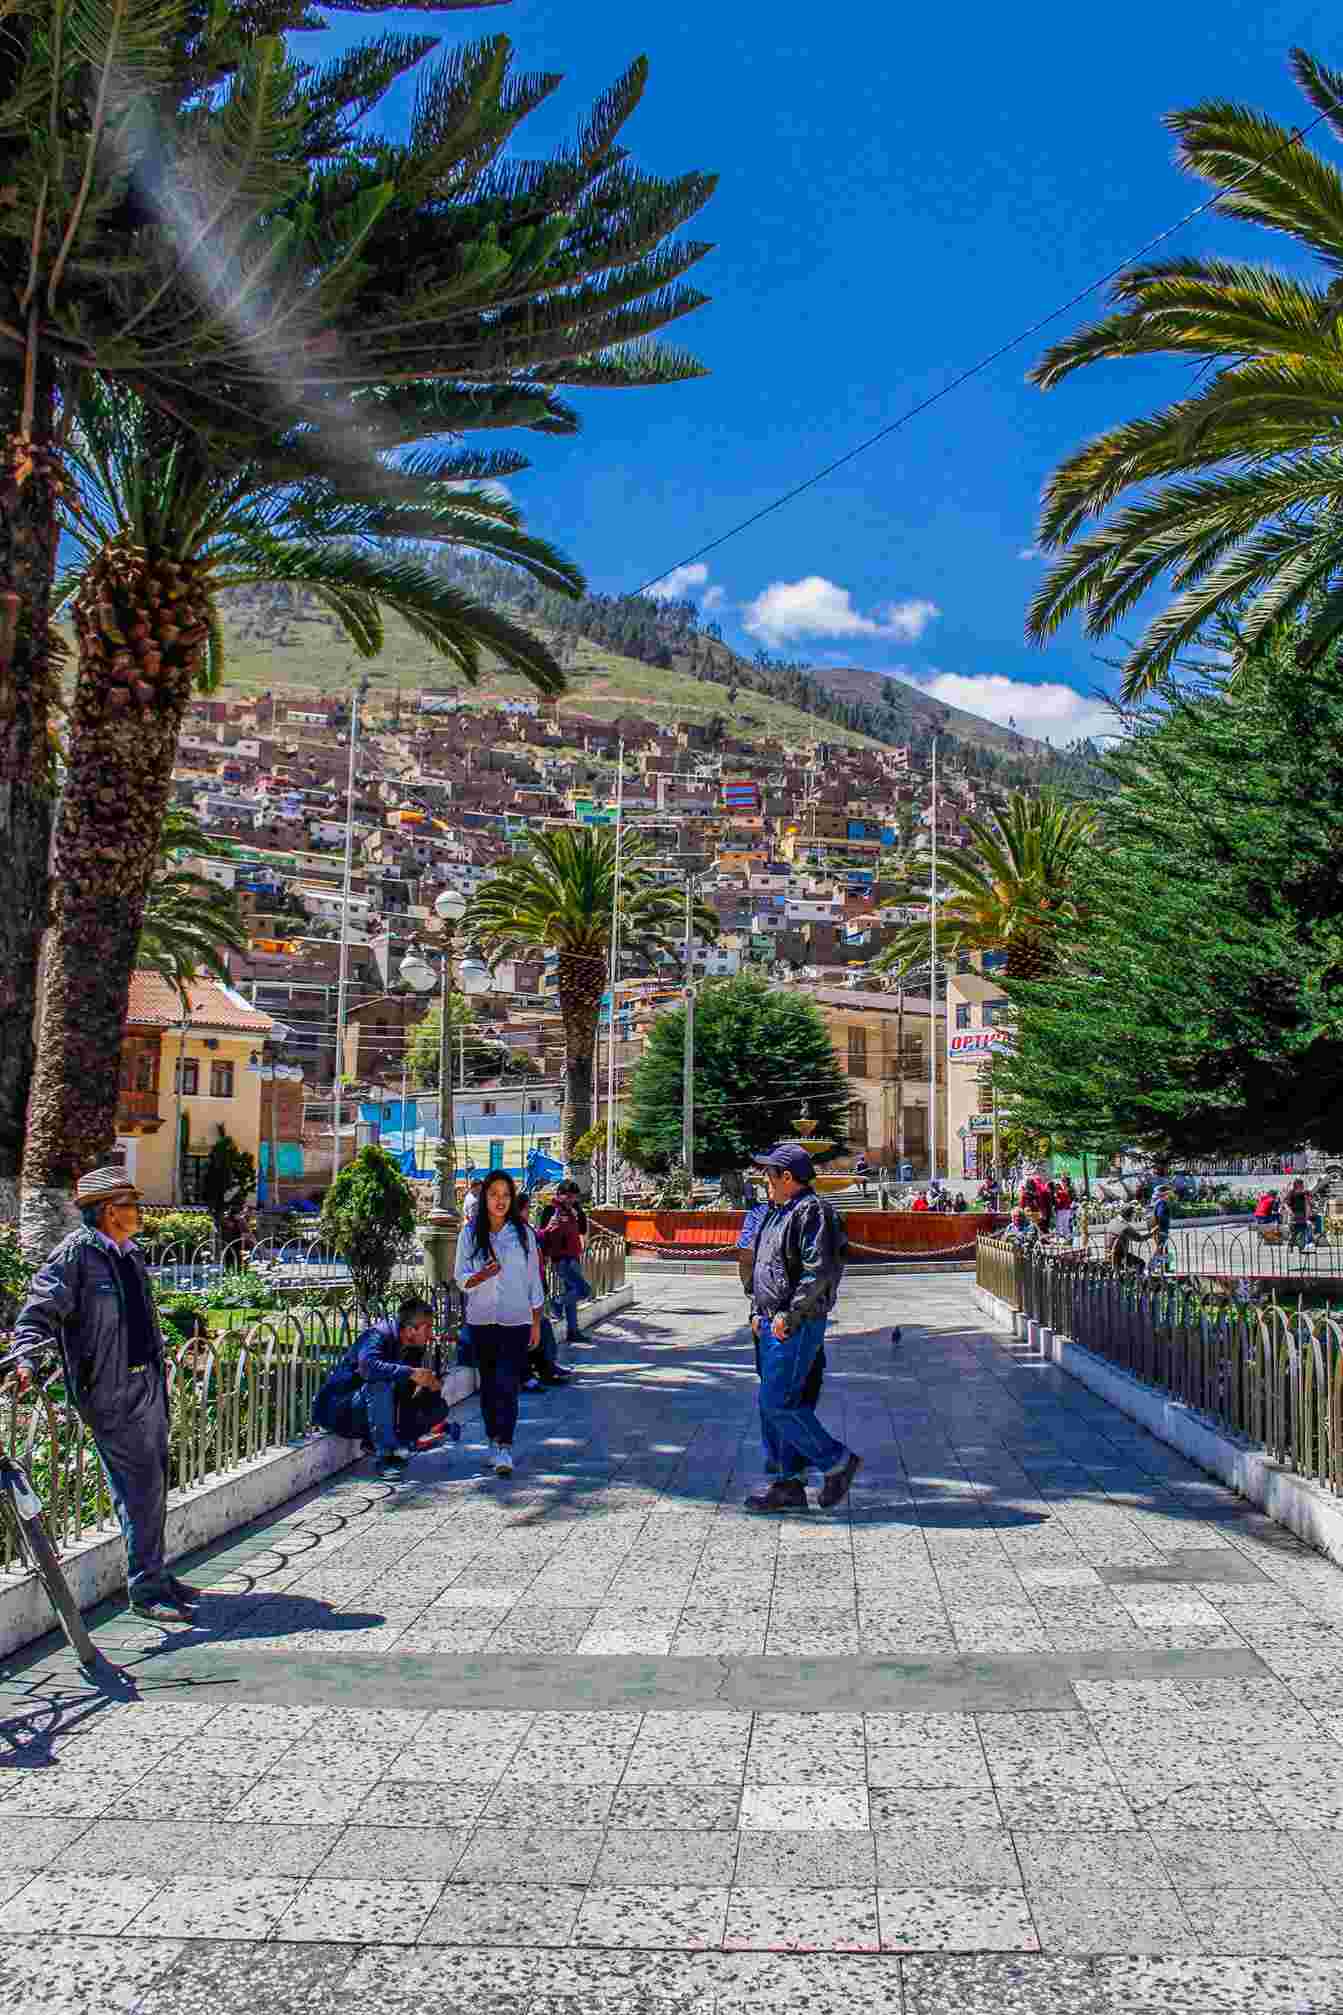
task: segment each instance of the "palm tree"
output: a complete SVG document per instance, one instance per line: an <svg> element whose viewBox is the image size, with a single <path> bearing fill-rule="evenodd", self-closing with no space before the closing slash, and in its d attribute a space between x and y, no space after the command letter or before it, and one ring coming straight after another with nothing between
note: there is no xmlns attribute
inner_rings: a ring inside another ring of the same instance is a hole
<svg viewBox="0 0 1343 2015"><path fill-rule="evenodd" d="M185 852L200 858L230 859L233 850L205 833L194 815L177 806L168 806L160 831L159 864L151 879L135 957L135 968L159 973L182 993L195 975L206 972L222 980L228 978L227 950L245 951L249 935L234 891L188 867L178 865L177 856Z"/></svg>
<svg viewBox="0 0 1343 2015"><path fill-rule="evenodd" d="M577 1141L594 1123L594 1055L600 1006L609 978L610 939L616 884L616 841L611 828L570 828L535 834L527 854L509 863L473 896L462 928L467 939L492 964L542 949L557 953L557 987L566 1048L563 1137L566 1160L574 1161ZM686 918L682 891L654 880L648 866L649 842L626 836L620 847L619 945L622 965L649 973L675 955L683 943ZM698 901L691 912L695 934L709 939L717 935L717 917Z"/></svg>
<svg viewBox="0 0 1343 2015"><path fill-rule="evenodd" d="M55 594L73 609L79 660L55 844L56 863L41 1034L29 1119L22 1215L25 1243L37 1251L55 1230L73 1179L102 1155L114 1139L119 1054L128 996L185 711L193 690L212 690L224 672L219 596L242 585L279 582L302 588L333 611L357 652L370 658L382 647L382 606L393 609L469 683L478 678L483 647L546 693L565 683L549 651L525 629L434 574L413 551L384 544L389 538L475 547L512 562L549 588L575 596L584 586L578 570L547 544L522 532L516 507L489 488L462 485L516 466L516 458L426 450L370 456L370 472L343 489L308 478L278 450L259 462L220 469L188 438L162 422L133 394L92 381L86 387L67 460L79 483L66 502L67 530L81 557ZM399 424L414 435L422 424L410 406Z"/></svg>
<svg viewBox="0 0 1343 2015"><path fill-rule="evenodd" d="M1005 812L984 820L967 819L971 845L938 857L938 884L951 884L952 893L937 902L939 951L953 956L961 952L1005 951L1005 976L1011 980L1044 977L1057 963L1062 933L1076 912L1070 890L1079 854L1094 832L1096 815L1087 807L1069 806L1050 796L1033 797L1015 792ZM874 963L874 970L904 973L927 959L930 939L926 923L905 925ZM927 904L933 899L928 868L878 892L885 901Z"/></svg>
<svg viewBox="0 0 1343 2015"><path fill-rule="evenodd" d="M56 689L49 622L64 451L80 380L88 373L139 393L171 439L173 427L209 461L241 466L272 449L343 486L370 473L360 399L376 388L385 422L434 401L440 436L508 426L569 435L579 421L560 389L671 385L702 373L692 356L655 338L703 300L682 278L709 247L675 235L710 197L714 180L698 172L659 179L638 171L620 138L648 79L640 58L601 97L571 143L537 161L516 145L519 128L563 80L517 69L508 39L496 35L441 51L438 36L388 33L314 66L291 58L285 36L317 20L307 0L74 7L70 0L5 0L0 48L0 296L0 857L6 862L7 900L0 908L0 1208L20 1165L29 1088L38 947L45 924L53 784L47 730ZM206 614L171 549L119 573L136 600L177 596L191 638ZM405 137L376 132L378 106L410 73L419 73ZM389 0L329 0L336 11L378 13Z"/></svg>
<svg viewBox="0 0 1343 2015"><path fill-rule="evenodd" d="M1343 542L1339 522L1343 467L1338 435L1343 418L1343 176L1293 132L1245 106L1214 100L1169 118L1182 164L1217 188L1219 213L1285 233L1320 263L1314 278L1240 260L1168 258L1123 274L1113 290L1119 310L1049 349L1034 372L1035 383L1050 388L1083 366L1123 356L1170 356L1197 369L1183 395L1151 416L1121 424L1087 443L1060 466L1047 484L1038 542L1050 551L1067 551L1046 576L1028 612L1028 634L1041 643L1074 611L1084 611L1088 636L1107 636L1167 575L1177 595L1148 625L1124 662L1123 696L1131 701L1152 690L1216 619L1238 618L1241 655L1286 616L1304 618L1303 657L1312 661L1343 632ZM1299 86L1337 137L1343 138L1343 76L1296 49L1290 61Z"/></svg>

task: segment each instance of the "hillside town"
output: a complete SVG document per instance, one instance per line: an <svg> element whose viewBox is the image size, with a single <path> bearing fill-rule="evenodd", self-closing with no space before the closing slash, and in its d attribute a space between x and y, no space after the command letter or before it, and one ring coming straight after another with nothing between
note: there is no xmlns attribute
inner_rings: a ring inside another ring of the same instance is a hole
<svg viewBox="0 0 1343 2015"><path fill-rule="evenodd" d="M431 1003L398 979L400 961L432 932L434 898L447 886L469 895L538 831L613 825L617 816L647 844L652 877L691 889L718 921L715 938L694 931L660 974L620 982L612 1058L609 1014L598 1036L597 1079L603 1098L611 1070L618 1103L656 1013L692 982L756 969L815 998L850 1086L849 1149L896 1173L928 1174L928 970L895 987L864 974L899 929L926 912L883 900L882 877L926 858L934 843L931 780L907 749L711 737L708 730L628 714L609 721L517 699L468 704L428 690L363 710L351 783L349 701L304 688L194 699L181 738L173 791L224 857L184 855L179 864L233 891L247 927L247 949L228 953L228 987L200 980L186 1030L165 985L141 974L126 1026L117 1152L156 1201L190 1201L219 1125L275 1177L274 1202L319 1195L360 1146L372 1140L431 1162L437 1110L432 1098L408 1102L408 1048ZM457 1100L458 1166L518 1164L531 1152L558 1154L564 1047L552 956L503 961L477 1008L470 1065ZM992 787L944 765L937 798L937 846L962 846L965 816L993 809ZM964 1114L953 1097L950 1125L988 1136L968 1079ZM939 1139L947 1142L946 1048L938 1044ZM342 939L347 809L352 824L348 914ZM970 1010L948 993L937 1005L963 1030ZM952 1175L976 1175L975 1144L951 1160ZM343 1092L339 1149L333 1133L337 1076ZM238 1036L236 1057L212 1048ZM180 1139L180 1167L165 1148Z"/></svg>
<svg viewBox="0 0 1343 2015"><path fill-rule="evenodd" d="M931 783L905 749L734 740L632 714L608 720L506 698L469 705L428 690L362 712L350 789L350 704L320 692L280 687L271 693L195 698L183 730L172 790L224 856L183 854L178 864L235 893L249 935L246 950L228 952L228 986L198 979L186 1027L165 983L139 974L127 1020L116 1151L155 1201L190 1201L220 1124L267 1172L274 1158L276 1204L320 1193L368 1139L433 1160L434 1098L407 1101L407 1051L431 1003L398 979L402 958L433 933L434 898L449 886L468 896L537 831L614 825L618 787L624 828L650 845L650 876L694 893L717 919L717 938L695 932L659 975L621 981L609 1061L610 1015L598 1037L598 1086L622 1092L655 1015L686 983L754 969L807 992L820 1007L850 1085L850 1150L898 1173L928 1174L928 974L916 970L899 990L863 975L897 930L923 913L882 901L882 878L932 849ZM455 1117L459 1166L510 1164L559 1153L564 1044L552 957L503 960L475 1011L469 1084L461 1084ZM944 769L938 790L936 845L962 845L965 817L992 809L991 786ZM946 1067L938 1055L939 1137L946 1141ZM343 938L345 813L350 817L350 892ZM334 1139L336 1077L343 1083L339 1146ZM937 1005L964 1027L964 1002ZM953 1175L978 1173L956 1156Z"/></svg>

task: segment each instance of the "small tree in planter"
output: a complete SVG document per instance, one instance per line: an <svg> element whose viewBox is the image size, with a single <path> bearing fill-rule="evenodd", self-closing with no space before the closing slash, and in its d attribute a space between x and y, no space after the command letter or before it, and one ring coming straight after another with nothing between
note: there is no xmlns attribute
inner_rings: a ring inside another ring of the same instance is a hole
<svg viewBox="0 0 1343 2015"><path fill-rule="evenodd" d="M377 1146L367 1146L342 1170L325 1196L320 1219L323 1237L350 1269L358 1307L371 1311L385 1303L395 1267L412 1238L416 1223L413 1191L391 1157Z"/></svg>
<svg viewBox="0 0 1343 2015"><path fill-rule="evenodd" d="M201 1175L200 1196L213 1221L221 1250L238 1237L238 1232L231 1227L230 1220L238 1220L240 1213L255 1192L256 1166L253 1156L238 1145L221 1125Z"/></svg>

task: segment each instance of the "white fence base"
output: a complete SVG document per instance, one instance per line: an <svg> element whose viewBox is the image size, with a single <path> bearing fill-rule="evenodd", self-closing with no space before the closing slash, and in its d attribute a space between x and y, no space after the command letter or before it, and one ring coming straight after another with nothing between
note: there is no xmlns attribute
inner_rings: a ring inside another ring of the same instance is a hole
<svg viewBox="0 0 1343 2015"><path fill-rule="evenodd" d="M994 1327L1022 1338L1030 1347L1168 1445L1217 1478L1313 1548L1343 1565L1343 1499L1273 1460L1263 1449L1241 1440L1193 1408L1148 1385L1102 1357L1009 1306L977 1284L974 1299Z"/></svg>
<svg viewBox="0 0 1343 2015"><path fill-rule="evenodd" d="M288 1447L274 1449L187 1492L173 1495L167 1515L167 1555L172 1562L247 1524L362 1458L356 1443L326 1434L314 1434ZM86 1610L124 1590L125 1555L117 1527L107 1525L62 1554L62 1567L79 1607ZM53 1630L54 1619L44 1590L34 1574L0 1574L0 1659ZM634 1287L627 1285L579 1307L579 1324L585 1328L634 1302ZM477 1373L465 1368L451 1371L444 1380L444 1395L453 1407L464 1404L477 1390Z"/></svg>

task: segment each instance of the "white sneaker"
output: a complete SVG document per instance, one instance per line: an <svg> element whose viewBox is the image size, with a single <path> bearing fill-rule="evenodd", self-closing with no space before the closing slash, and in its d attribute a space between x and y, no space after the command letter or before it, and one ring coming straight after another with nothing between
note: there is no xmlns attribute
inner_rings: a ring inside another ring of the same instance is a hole
<svg viewBox="0 0 1343 2015"><path fill-rule="evenodd" d="M514 1467L511 1446L499 1443L494 1450L494 1465L496 1476L508 1476L512 1474Z"/></svg>

